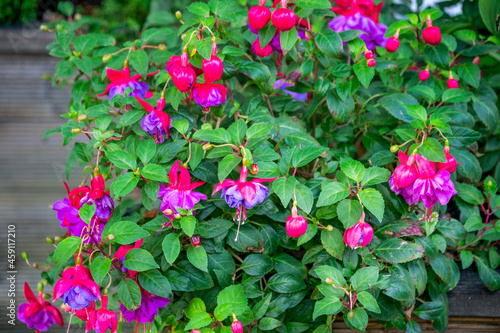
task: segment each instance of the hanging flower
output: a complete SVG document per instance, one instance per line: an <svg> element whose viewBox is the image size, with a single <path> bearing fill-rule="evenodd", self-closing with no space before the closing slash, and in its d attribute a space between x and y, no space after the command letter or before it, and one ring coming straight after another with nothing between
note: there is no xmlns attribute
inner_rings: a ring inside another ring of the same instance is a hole
<svg viewBox="0 0 500 333"><path fill-rule="evenodd" d="M113 333L117 331L118 324L117 317L116 313L107 309L108 300L108 296L105 295L102 297L101 308L97 310L91 310L89 313L89 319L86 325L86 332L88 332L92 329L99 333L103 333L109 330Z"/></svg>
<svg viewBox="0 0 500 333"><path fill-rule="evenodd" d="M147 110L149 114L144 117L141 122L141 128L154 138L156 144L164 142L164 137L168 138L170 134L170 130L173 126L171 124L171 120L167 112L163 112L165 105L165 94L162 90L161 97L158 101L156 109L148 103L143 100L137 95L135 97L142 107Z"/></svg>
<svg viewBox="0 0 500 333"><path fill-rule="evenodd" d="M432 21L429 16L429 18L426 23L427 27L422 31L422 36L425 41L429 44L435 46L441 43L441 38L442 40L440 28L432 26Z"/></svg>
<svg viewBox="0 0 500 333"><path fill-rule="evenodd" d="M276 9L272 14L271 20L273 25L275 26L277 31L283 31L283 32L291 30L295 25L296 20L296 16L293 10L287 8L287 0L281 0L281 8ZM277 6L272 6L275 7Z"/></svg>
<svg viewBox="0 0 500 333"><path fill-rule="evenodd" d="M291 208L292 215L288 216L286 222L286 231L289 236L293 238L299 237L306 233L308 225L305 217L301 216L297 214L297 202L294 200L292 210Z"/></svg>
<svg viewBox="0 0 500 333"><path fill-rule="evenodd" d="M120 304L120 310L127 322L136 321L140 323L149 323L153 322L155 317L158 313L159 309L163 308L169 303L171 299L155 295L143 290L141 293L141 306L135 310L130 310L126 308L123 304Z"/></svg>
<svg viewBox="0 0 500 333"><path fill-rule="evenodd" d="M95 301L101 298L99 287L92 279L90 271L88 268L82 266L82 257L79 255L75 255L75 266L67 269L63 272L62 279L59 280L54 287L53 300L60 299L62 300L64 304L68 304L73 310L78 310L89 307L93 301Z"/></svg>
<svg viewBox="0 0 500 333"><path fill-rule="evenodd" d="M213 37L212 42L212 51L210 60L203 59L202 64L202 68L206 78L208 78L210 82L214 82L220 79L222 75L224 69L222 60L217 56L217 46L215 42L215 37Z"/></svg>
<svg viewBox="0 0 500 333"><path fill-rule="evenodd" d="M214 107L218 106L226 101L227 97L227 92L226 87L222 84L215 84L211 83L209 79L205 73L205 83L200 83L196 84L193 90L192 95L196 103L204 107Z"/></svg>
<svg viewBox="0 0 500 333"><path fill-rule="evenodd" d="M249 23L255 30L259 30L261 29L270 21L271 17L271 12L269 8L265 7L265 0L259 0L259 6L255 6L250 9L248 13L248 17Z"/></svg>
<svg viewBox="0 0 500 333"><path fill-rule="evenodd" d="M243 333L244 331L243 324L238 320L234 314L233 315L233 321L231 325L231 329L233 333Z"/></svg>
<svg viewBox="0 0 500 333"><path fill-rule="evenodd" d="M21 303L18 309L18 319L26 324L31 329L35 328L37 332L42 331L46 331L55 323L63 327L63 319L59 310L43 299L43 292L40 291L37 298L32 291L26 281L24 284L24 294L25 298L28 303Z"/></svg>
<svg viewBox="0 0 500 333"><path fill-rule="evenodd" d="M142 77L139 73L131 77L130 76L130 70L126 62L121 72L110 68L106 68L107 77L110 79L111 83L107 86L105 92L96 97L101 97L109 93L108 99L112 99L116 95L121 95L125 97L125 92L127 88L131 88L132 90L127 96L139 95L142 98L150 98L152 95L152 93L148 93L149 87L147 83L138 81L142 79ZM147 74L148 77L156 75L159 72L157 71L153 73Z"/></svg>
<svg viewBox="0 0 500 333"><path fill-rule="evenodd" d="M178 161L170 168L169 175L170 183L167 185L160 184L160 190L158 196L162 200L160 208L168 218L174 218L175 215L179 213L177 209L180 208L187 210L191 210L201 200L205 200L208 198L203 193L192 191L196 188L204 184L204 181L200 181L191 183L191 178L189 172L185 167L180 165L180 161Z"/></svg>
<svg viewBox="0 0 500 333"><path fill-rule="evenodd" d="M120 246L116 252L113 257L114 259L112 260L118 260L121 265L125 259L125 255L131 250L133 249L140 248L143 242L143 239L140 239L136 241L134 245L124 245ZM129 270L124 266L122 265L121 271L124 272L129 272L129 277L133 277L138 274L138 272Z"/></svg>
<svg viewBox="0 0 500 333"><path fill-rule="evenodd" d="M175 86L182 92L186 92L190 90L194 86L196 82L197 75L193 69L188 64L188 58L187 49L185 49L180 57L180 64L172 64L170 69L167 63L167 71L171 70L171 75Z"/></svg>
<svg viewBox="0 0 500 333"><path fill-rule="evenodd" d="M305 102L307 99L308 94L299 93L295 92L285 89L286 88L295 86L295 83L291 80L287 80L286 78L282 78L275 81L274 89L281 89L286 93L292 97L296 101L300 101Z"/></svg>
<svg viewBox="0 0 500 333"><path fill-rule="evenodd" d="M93 310L95 310L95 302L91 302L89 307L80 309L81 310L74 310L67 304L63 304L61 308L62 311L73 313L76 317L85 322L89 320L89 312Z"/></svg>
<svg viewBox="0 0 500 333"><path fill-rule="evenodd" d="M80 201L80 205L87 204L95 204L95 214L99 219L103 221L107 221L111 215L114 209L114 203L109 195L110 191L105 191L105 184L102 175L99 175L92 178L90 191L85 194Z"/></svg>
<svg viewBox="0 0 500 333"><path fill-rule="evenodd" d="M353 249L360 247L364 247L368 245L371 241L373 237L373 229L368 223L364 222L365 214L363 211L361 218L358 223L357 223L352 227L346 230L344 234L344 240L345 244Z"/></svg>
<svg viewBox="0 0 500 333"><path fill-rule="evenodd" d="M227 179L216 185L212 195L222 190L221 196L231 208L236 208L236 213L234 217L234 221L238 216L238 228L235 241L237 241L240 226L246 219L246 209L251 209L256 205L262 203L269 193L269 188L259 183L273 181L278 178L266 179L260 179L256 178L248 182L246 179L248 174L247 161L246 157L244 157L242 163L242 168L240 174L240 179L237 181Z"/></svg>
<svg viewBox="0 0 500 333"><path fill-rule="evenodd" d="M445 170L452 174L456 171L457 166L461 163L457 163L456 159L450 154L450 150L449 143L450 142L446 141L444 149L443 149L445 154L446 162L444 163L440 162L436 162L438 170Z"/></svg>
<svg viewBox="0 0 500 333"><path fill-rule="evenodd" d="M57 211L57 217L60 221L61 228L67 228L71 235L81 236L78 230L81 232L83 225L81 225L86 223L79 217L80 201L84 194L88 193L89 189L88 186L75 188L74 190L70 191L68 186L64 181L64 184L68 193L68 198L64 198L63 200L57 201L53 204L52 209Z"/></svg>
<svg viewBox="0 0 500 333"><path fill-rule="evenodd" d="M389 180L389 185L392 191L398 195L402 195L406 202L410 205L415 204L415 202L413 199L413 186L414 182L418 175L418 172L414 163L416 154L409 156L401 151L398 154L400 164L395 170L393 174Z"/></svg>

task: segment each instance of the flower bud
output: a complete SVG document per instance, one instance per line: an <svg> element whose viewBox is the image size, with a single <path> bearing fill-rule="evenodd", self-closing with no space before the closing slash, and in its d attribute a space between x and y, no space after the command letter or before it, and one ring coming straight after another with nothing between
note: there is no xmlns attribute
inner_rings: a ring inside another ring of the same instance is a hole
<svg viewBox="0 0 500 333"><path fill-rule="evenodd" d="M33 268L37 269L39 267L37 263L33 263L32 266Z"/></svg>
<svg viewBox="0 0 500 333"><path fill-rule="evenodd" d="M110 53L106 54L105 54L102 59L102 60L104 63L108 63L112 58L112 54L108 54Z"/></svg>
<svg viewBox="0 0 500 333"><path fill-rule="evenodd" d="M389 38L386 44L386 46L385 48L387 52L392 53L396 52L399 47L400 43L399 39L396 37L393 37Z"/></svg>
<svg viewBox="0 0 500 333"><path fill-rule="evenodd" d="M28 256L27 252L22 252L21 256L26 260L28 260L29 257Z"/></svg>
<svg viewBox="0 0 500 333"><path fill-rule="evenodd" d="M197 329L194 329L190 332L193 333L201 333L201 331Z"/></svg>
<svg viewBox="0 0 500 333"><path fill-rule="evenodd" d="M202 130L209 130L213 129L213 126L209 123L204 123L201 127Z"/></svg>
<svg viewBox="0 0 500 333"><path fill-rule="evenodd" d="M333 231L333 226L329 225L326 227L328 231Z"/></svg>
<svg viewBox="0 0 500 333"><path fill-rule="evenodd" d="M472 62L477 65L479 65L481 61L481 58L476 56L473 60Z"/></svg>
<svg viewBox="0 0 500 333"><path fill-rule="evenodd" d="M325 283L329 284L333 284L333 280L329 278L326 278L325 281Z"/></svg>
<svg viewBox="0 0 500 333"><path fill-rule="evenodd" d="M375 59L369 59L367 62L367 66L370 67L375 67L376 63Z"/></svg>
<svg viewBox="0 0 500 333"><path fill-rule="evenodd" d="M109 234L108 237L108 238L110 241L114 240L115 236L113 234Z"/></svg>
<svg viewBox="0 0 500 333"><path fill-rule="evenodd" d="M397 153L399 150L400 146L398 145L394 145L390 147L390 151L393 153Z"/></svg>
<svg viewBox="0 0 500 333"><path fill-rule="evenodd" d="M74 134L78 134L81 133L81 129L78 128L74 128L70 131Z"/></svg>
<svg viewBox="0 0 500 333"><path fill-rule="evenodd" d="M257 175L259 172L259 168L257 164L253 163L250 171L252 175Z"/></svg>
<svg viewBox="0 0 500 333"><path fill-rule="evenodd" d="M44 31L48 31L49 30L48 26L44 25L41 25L40 28L40 30Z"/></svg>
<svg viewBox="0 0 500 333"><path fill-rule="evenodd" d="M297 209L296 204L294 201L294 205L292 208L292 214L287 218L286 223L286 231L289 236L293 238L299 237L306 233L308 225L306 220L305 217L301 216L297 214Z"/></svg>
<svg viewBox="0 0 500 333"><path fill-rule="evenodd" d="M427 23L427 27L423 30L422 35L423 39L429 44L435 46L441 43L441 32L439 28L437 27L433 27L432 25L432 21L428 19Z"/></svg>
<svg viewBox="0 0 500 333"><path fill-rule="evenodd" d="M181 219L182 216L178 213L177 212L174 216L175 219Z"/></svg>
<svg viewBox="0 0 500 333"><path fill-rule="evenodd" d="M65 239L63 238L65 237L59 236L55 236L54 239L56 242L60 242Z"/></svg>
<svg viewBox="0 0 500 333"><path fill-rule="evenodd" d="M175 16L179 21L182 20L183 16L181 12L180 11L176 11L175 14Z"/></svg>
<svg viewBox="0 0 500 333"><path fill-rule="evenodd" d="M190 240L191 242L194 247L199 247L201 244L201 236L198 234L194 235L190 238Z"/></svg>
<svg viewBox="0 0 500 333"><path fill-rule="evenodd" d="M430 75L430 71L429 73L428 69L426 69L422 70L419 74L419 79L421 82L426 81L429 77Z"/></svg>
<svg viewBox="0 0 500 333"><path fill-rule="evenodd" d="M293 10L285 8L279 8L274 11L272 15L272 23L277 29L277 30L282 32L291 30L295 25L296 21L296 16Z"/></svg>
<svg viewBox="0 0 500 333"><path fill-rule="evenodd" d="M213 145L211 144L207 144L203 145L203 150L206 151L207 151L213 148Z"/></svg>
<svg viewBox="0 0 500 333"><path fill-rule="evenodd" d="M50 237L47 237L46 239L47 243L52 244L54 244L54 239Z"/></svg>
<svg viewBox="0 0 500 333"><path fill-rule="evenodd" d="M248 13L248 17L249 23L252 28L256 30L260 30L261 29L270 21L271 17L271 12L269 8L259 5L260 6L255 6L250 9Z"/></svg>
<svg viewBox="0 0 500 333"><path fill-rule="evenodd" d="M76 13L74 16L74 21L78 21L77 22L81 20L82 16L80 13Z"/></svg>
<svg viewBox="0 0 500 333"><path fill-rule="evenodd" d="M458 89L459 87L458 81L456 79L452 78L451 78L447 80L447 88L450 89Z"/></svg>
<svg viewBox="0 0 500 333"><path fill-rule="evenodd" d="M231 329L233 333L243 333L244 331L242 323L240 321L239 322L235 316L233 322L231 325Z"/></svg>
<svg viewBox="0 0 500 333"><path fill-rule="evenodd" d="M363 211L361 218L358 223L357 223L352 227L346 230L344 234L344 240L345 244L353 249L366 246L370 243L373 237L373 229L368 223L364 222L365 214Z"/></svg>
<svg viewBox="0 0 500 333"><path fill-rule="evenodd" d="M162 51L166 51L166 47L165 44L159 44L158 47L159 50Z"/></svg>
<svg viewBox="0 0 500 333"><path fill-rule="evenodd" d="M43 287L44 287L43 283L39 282L37 285L37 289L39 292L43 292Z"/></svg>
<svg viewBox="0 0 500 333"><path fill-rule="evenodd" d="M491 178L487 178L489 179L484 183L484 186L485 190L492 190L494 188L494 184Z"/></svg>
<svg viewBox="0 0 500 333"><path fill-rule="evenodd" d="M237 101L235 101L234 104L234 108L238 110L240 107L240 103Z"/></svg>
<svg viewBox="0 0 500 333"><path fill-rule="evenodd" d="M163 211L164 215L168 216L173 214L173 211L171 209L167 209Z"/></svg>
<svg viewBox="0 0 500 333"><path fill-rule="evenodd" d="M368 50L364 52L364 57L367 59L373 59L374 57L374 55L372 51Z"/></svg>
<svg viewBox="0 0 500 333"><path fill-rule="evenodd" d="M85 114L80 115L78 117L78 121L83 121L87 120L87 115Z"/></svg>
<svg viewBox="0 0 500 333"><path fill-rule="evenodd" d="M50 80L51 80L51 75L46 73L42 75L42 78L47 81Z"/></svg>
<svg viewBox="0 0 500 333"><path fill-rule="evenodd" d="M272 52L273 50L271 44L269 43L263 48L261 48L259 38L257 38L252 45L252 50L257 56L261 57L265 57L269 56Z"/></svg>
<svg viewBox="0 0 500 333"><path fill-rule="evenodd" d="M354 312L353 311L349 311L348 313L348 317L351 319L355 318L354 317Z"/></svg>

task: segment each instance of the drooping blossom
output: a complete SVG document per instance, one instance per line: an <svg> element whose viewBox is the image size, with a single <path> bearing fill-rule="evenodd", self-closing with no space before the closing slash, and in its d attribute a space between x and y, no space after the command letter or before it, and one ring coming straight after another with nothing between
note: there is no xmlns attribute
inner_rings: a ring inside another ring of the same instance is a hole
<svg viewBox="0 0 500 333"><path fill-rule="evenodd" d="M226 87L222 84L217 84L211 83L209 79L205 73L205 83L200 83L196 84L192 92L192 96L197 104L205 108L210 107L214 107L218 106L222 104L226 101L227 97L227 92Z"/></svg>
<svg viewBox="0 0 500 333"><path fill-rule="evenodd" d="M63 304L61 308L63 311L72 313L74 315L81 320L85 322L89 320L89 312L93 310L95 310L95 302L92 301L89 307L78 310L74 310L67 304Z"/></svg>
<svg viewBox="0 0 500 333"><path fill-rule="evenodd" d="M263 49L260 44L260 39L258 38L253 42L252 47L252 49L253 53L260 57L266 57L272 54L273 48L269 42L265 47L264 45Z"/></svg>
<svg viewBox="0 0 500 333"><path fill-rule="evenodd" d="M261 29L270 21L271 17L271 12L269 8L265 7L265 4L266 0L259 0L259 6L255 6L250 9L248 13L248 17L249 23L255 30L259 30Z"/></svg>
<svg viewBox="0 0 500 333"><path fill-rule="evenodd" d="M231 329L233 333L243 333L244 331L243 324L238 320L234 314L233 315L233 321L231 325Z"/></svg>
<svg viewBox="0 0 500 333"><path fill-rule="evenodd" d="M124 318L128 322L136 321L143 324L153 322L159 310L164 307L169 303L171 299L155 295L143 290L141 293L141 306L135 310L130 310L126 308L123 304L120 304L120 310Z"/></svg>
<svg viewBox="0 0 500 333"><path fill-rule="evenodd" d="M213 37L212 42L212 51L210 60L203 59L202 64L202 69L204 73L206 78L208 78L210 82L214 82L219 80L223 73L223 69L224 69L222 60L217 56L217 46L215 41L215 37Z"/></svg>
<svg viewBox="0 0 500 333"><path fill-rule="evenodd" d="M345 244L353 249L360 247L364 247L368 245L371 241L373 237L373 228L368 223L364 222L365 217L365 213L363 212L361 217L359 221L352 227L347 229L344 234L344 240Z"/></svg>
<svg viewBox="0 0 500 333"><path fill-rule="evenodd" d="M90 191L85 194L80 201L80 205L87 204L95 204L95 216L101 220L105 222L109 219L114 209L114 203L109 194L111 192L105 190L105 184L102 175L99 175L92 178Z"/></svg>
<svg viewBox="0 0 500 333"><path fill-rule="evenodd" d="M458 89L459 87L458 81L454 78L452 73L450 70L449 75L449 77L446 84L448 89Z"/></svg>
<svg viewBox="0 0 500 333"><path fill-rule="evenodd" d="M46 331L55 323L63 327L63 318L59 310L43 299L43 292L39 291L37 299L27 283L28 282L24 282L24 294L25 298L28 303L21 303L18 309L18 319L26 324L29 329L36 329L37 332Z"/></svg>
<svg viewBox="0 0 500 333"><path fill-rule="evenodd" d="M446 141L444 149L443 149L445 154L446 162L442 163L443 162L436 162L438 170L445 170L452 174L455 172L457 167L460 163L457 163L456 159L450 154L450 149L448 141Z"/></svg>
<svg viewBox="0 0 500 333"><path fill-rule="evenodd" d="M167 63L167 71L171 72L172 79L176 87L182 92L187 92L195 85L197 76L193 68L189 66L188 61L189 60L187 52L187 48L185 48L180 58L180 63L171 65L170 69Z"/></svg>
<svg viewBox="0 0 500 333"><path fill-rule="evenodd" d="M440 28L432 26L432 20L429 18L426 23L427 27L422 31L422 36L425 41L429 44L435 46L441 43L441 38L442 40Z"/></svg>
<svg viewBox="0 0 500 333"><path fill-rule="evenodd" d="M387 29L385 25L379 22L380 12L383 6L383 2L375 6L372 0L352 0L348 1L336 2L339 6L331 8L338 16L329 23L329 28L339 33L344 31L353 30L359 30L364 32L359 37L364 40L367 48L371 50L375 48L375 46L385 47L387 40L384 36Z"/></svg>
<svg viewBox="0 0 500 333"><path fill-rule="evenodd" d="M143 242L143 239L140 239L136 241L134 245L124 245L120 246L116 252L113 257L113 260L118 260L121 265L125 259L125 255L131 250L133 249L140 248ZM129 272L129 277L133 277L138 274L138 272L130 270L129 270L124 266L122 265L121 271L124 272Z"/></svg>
<svg viewBox="0 0 500 333"><path fill-rule="evenodd" d="M247 181L248 170L246 157L243 157L242 166L239 180L237 181L227 179L216 185L212 195L222 190L221 196L231 208L236 208L236 213L234 217L234 221L238 216L238 228L235 241L237 241L240 226L246 219L246 209L251 209L256 205L262 203L269 193L269 189L260 183L273 181L278 178L266 179L262 179L256 178L250 181Z"/></svg>
<svg viewBox="0 0 500 333"><path fill-rule="evenodd" d="M421 82L425 81L430 77L430 73L428 69L427 68L423 70L419 73L419 79Z"/></svg>
<svg viewBox="0 0 500 333"><path fill-rule="evenodd" d="M413 184L415 180L418 175L418 171L414 165L415 159L415 155L413 154L409 157L408 155L401 151L398 154L400 165L396 167L395 172L391 176L389 180L389 185L392 191L396 193L397 195L401 195L409 205L415 204L413 197Z"/></svg>
<svg viewBox="0 0 500 333"><path fill-rule="evenodd" d="M281 8L276 9L272 14L271 20L273 25L275 26L277 31L285 32L291 30L295 26L296 16L293 10L287 8L287 0L281 0Z"/></svg>
<svg viewBox="0 0 500 333"><path fill-rule="evenodd" d="M81 237L81 231L85 222L80 218L79 213L80 205L80 201L83 196L91 190L87 186L81 187L76 188L70 191L68 185L64 182L68 194L68 198L64 198L63 200L57 201L53 204L52 209L57 211L57 217L60 221L61 228L67 228L70 234Z"/></svg>
<svg viewBox="0 0 500 333"><path fill-rule="evenodd" d="M93 301L95 301L101 298L99 287L93 280L89 269L82 266L82 257L79 255L75 255L75 266L67 269L63 272L62 279L59 280L54 287L53 300L60 299L62 300L64 304L68 304L72 310L78 310L89 307Z"/></svg>
<svg viewBox="0 0 500 333"><path fill-rule="evenodd" d="M96 97L101 97L109 93L108 98L111 99L117 95L121 95L125 97L125 93L128 87L133 90L126 96L138 95L142 98L150 98L152 95L152 93L148 93L149 87L146 82L139 82L143 77L139 74L130 77L130 70L127 63L126 63L121 71L115 70L110 68L106 68L107 77L110 79L111 83L107 86L105 92ZM148 77L156 75L159 72L157 71L153 73L147 74Z"/></svg>
<svg viewBox="0 0 500 333"><path fill-rule="evenodd" d="M97 310L93 310L89 311L89 318L86 325L86 332L88 332L92 329L98 333L103 333L109 330L113 333L117 331L118 324L117 317L116 313L112 311L107 309L108 300L108 296L106 295L102 296L101 308Z"/></svg>
<svg viewBox="0 0 500 333"><path fill-rule="evenodd" d="M173 219L176 215L179 216L181 215L178 210L180 208L187 210L191 210L201 200L205 200L208 198L203 193L192 191L196 188L204 184L204 181L198 181L191 184L191 178L189 172L185 167L180 165L180 161L178 161L170 168L169 175L170 183L167 185L160 184L160 190L157 198L162 199L160 207L161 210L167 218Z"/></svg>
<svg viewBox="0 0 500 333"><path fill-rule="evenodd" d="M298 202L294 201L293 206L291 210L292 214L287 217L286 224L286 231L289 236L293 238L299 237L306 233L308 225L305 217L301 216L297 214L297 203Z"/></svg>
<svg viewBox="0 0 500 333"><path fill-rule="evenodd" d="M291 80L287 80L286 78L282 78L275 81L274 89L281 89L297 101L300 101L305 102L307 99L307 93L300 93L294 92L286 89L284 88L294 87L295 83Z"/></svg>
<svg viewBox="0 0 500 333"><path fill-rule="evenodd" d="M137 95L135 97L141 105L148 113L141 121L141 128L154 138L154 139L157 144L163 142L165 137L168 138L170 134L170 130L173 126L171 124L171 120L168 113L164 112L163 110L165 106L165 94L163 90L161 96L158 101L156 109L151 105L143 100Z"/></svg>

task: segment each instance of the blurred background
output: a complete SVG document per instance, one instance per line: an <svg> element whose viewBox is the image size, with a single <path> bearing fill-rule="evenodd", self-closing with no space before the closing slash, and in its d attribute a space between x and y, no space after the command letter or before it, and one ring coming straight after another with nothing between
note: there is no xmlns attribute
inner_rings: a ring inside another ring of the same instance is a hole
<svg viewBox="0 0 500 333"><path fill-rule="evenodd" d="M22 287L25 280L35 291L42 271L30 268L21 256L22 251L28 252L30 262L42 267L46 258L55 248L44 240L63 233L51 204L67 195L62 181L67 181L71 189L81 183L81 170L75 169L69 182L65 175L66 156L70 148L62 146L61 135L54 135L47 139L42 139L44 133L63 124L65 120L59 116L66 112L72 89L52 86L51 77L58 59L49 56L45 47L55 39L53 33L39 31L40 24L59 20L72 11L74 19L84 19L92 23L93 29L114 35L119 43L138 37L143 29L154 26L179 25L173 13L177 10L182 10L191 2L186 0L93 0L68 2L27 0L0 0L0 198L0 318L0 332L32 332L23 324L16 320L16 326L8 325L9 283L7 279L10 275L7 258L7 226L14 226L16 234L15 290L16 308L24 301ZM446 14L438 23L448 34L457 29L469 28L489 36L479 15L478 0L449 1L417 0L387 0L382 13L382 22L391 22L412 11L420 11L429 6L440 7ZM488 292L472 270L463 273L461 283L450 295L450 313L456 317L481 317L500 318L499 297ZM70 332L84 332L83 328L72 328ZM50 332L61 332L64 330L51 328ZM248 0L233 0L245 4Z"/></svg>

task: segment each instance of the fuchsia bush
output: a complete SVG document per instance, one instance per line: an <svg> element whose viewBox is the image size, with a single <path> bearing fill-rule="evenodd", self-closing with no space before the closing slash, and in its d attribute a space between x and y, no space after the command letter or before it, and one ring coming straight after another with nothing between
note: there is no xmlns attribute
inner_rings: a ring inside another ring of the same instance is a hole
<svg viewBox="0 0 500 333"><path fill-rule="evenodd" d="M86 331L105 332L132 331L251 332L277 330L281 332L328 332L334 320L343 320L350 328L365 331L369 317L407 332L420 331L415 317L433 321L436 331L447 331L448 292L459 283L461 268L474 267L489 290L500 290L498 243L500 239L498 181L500 176L497 96L498 80L498 36L485 36L486 28L497 34L486 18L479 34L471 29L440 28L454 20L435 7L407 15L405 20L391 21L382 2L341 0L332 5L329 0L255 1L214 0L189 3L169 26L155 23L135 40L119 45L94 19L72 17L43 28L54 32L57 40L48 46L51 55L60 58L52 83L70 86L72 98L64 125L45 134L61 133L64 145L73 144L67 160L67 178L77 164L83 167L83 183L52 205L61 226L61 235L46 238L56 249L40 269L39 299L25 286L26 303L20 305L18 317L30 327L43 332L53 325L86 324ZM43 299L53 298L53 306Z"/></svg>

